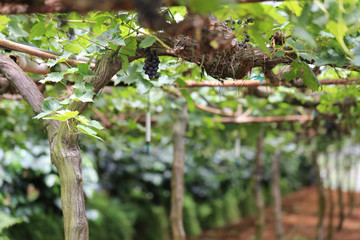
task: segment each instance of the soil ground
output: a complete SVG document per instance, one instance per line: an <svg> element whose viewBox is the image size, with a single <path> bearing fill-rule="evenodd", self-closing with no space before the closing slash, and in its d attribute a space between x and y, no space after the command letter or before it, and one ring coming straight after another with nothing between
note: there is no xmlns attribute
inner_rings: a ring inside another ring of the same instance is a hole
<svg viewBox="0 0 360 240"><path fill-rule="evenodd" d="M318 221L318 195L315 187L310 187L288 195L284 197L282 205L283 209L283 223L285 235L284 240L301 240L316 239L316 229ZM359 204L360 198L360 194L355 194L355 206L352 215L348 215L350 207L348 193L343 193L343 197L345 206L345 218L342 230L338 231L336 229L339 222L339 217L338 196L336 191L331 191L335 204L333 223L334 228L333 240L360 240L360 208ZM254 223L255 221L253 217L245 218L223 227L208 230L193 240L253 240L255 231ZM263 240L275 240L273 211L271 206L266 209L266 222L263 235ZM329 213L329 204L326 205L326 213L324 221L324 240L328 233ZM328 200L330 191L325 189L326 200Z"/></svg>

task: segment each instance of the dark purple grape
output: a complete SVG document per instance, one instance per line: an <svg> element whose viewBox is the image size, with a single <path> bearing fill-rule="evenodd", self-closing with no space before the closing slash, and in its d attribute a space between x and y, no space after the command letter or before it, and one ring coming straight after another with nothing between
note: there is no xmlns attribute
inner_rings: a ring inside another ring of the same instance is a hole
<svg viewBox="0 0 360 240"><path fill-rule="evenodd" d="M159 74L156 73L155 76L155 78L159 78Z"/></svg>
<svg viewBox="0 0 360 240"><path fill-rule="evenodd" d="M238 20L237 23L240 25L242 22L242 20Z"/></svg>
<svg viewBox="0 0 360 240"><path fill-rule="evenodd" d="M230 22L230 19L226 19L225 22Z"/></svg>
<svg viewBox="0 0 360 240"><path fill-rule="evenodd" d="M235 24L235 20L233 20L232 19L231 24Z"/></svg>
<svg viewBox="0 0 360 240"><path fill-rule="evenodd" d="M248 18L247 21L249 23L253 23L254 21L254 19L252 18Z"/></svg>
<svg viewBox="0 0 360 240"><path fill-rule="evenodd" d="M243 46L245 50L247 48L247 44L245 44Z"/></svg>
<svg viewBox="0 0 360 240"><path fill-rule="evenodd" d="M235 30L235 27L233 26L232 25L231 30Z"/></svg>
<svg viewBox="0 0 360 240"><path fill-rule="evenodd" d="M155 76L159 76L157 72L160 61L159 57L157 55L157 50L155 49L150 50L148 47L145 51L146 51L146 56L145 65L143 68L144 71L145 69L145 74L148 75L149 79L153 79Z"/></svg>

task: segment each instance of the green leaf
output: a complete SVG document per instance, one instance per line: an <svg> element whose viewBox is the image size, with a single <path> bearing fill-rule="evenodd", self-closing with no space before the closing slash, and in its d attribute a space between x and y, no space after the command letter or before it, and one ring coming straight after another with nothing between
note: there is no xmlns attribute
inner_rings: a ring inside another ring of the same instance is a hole
<svg viewBox="0 0 360 240"><path fill-rule="evenodd" d="M60 104L65 105L69 104L71 101L72 100L68 98L66 99L65 99L61 101L60 100Z"/></svg>
<svg viewBox="0 0 360 240"><path fill-rule="evenodd" d="M303 62L298 60L298 61L301 66L303 70L302 78L304 82L305 85L309 87L312 91L316 91L320 86L322 89L322 86L319 81L318 79L311 69L307 64Z"/></svg>
<svg viewBox="0 0 360 240"><path fill-rule="evenodd" d="M3 231L4 230L16 224L23 222L24 221L20 218L16 218L4 212L0 212L0 220L1 218L0 225L0 239L3 239L1 234ZM5 239L7 239L6 237Z"/></svg>
<svg viewBox="0 0 360 240"><path fill-rule="evenodd" d="M80 123L84 125L88 125L88 124L90 121L88 118L82 115L77 116L76 118Z"/></svg>
<svg viewBox="0 0 360 240"><path fill-rule="evenodd" d="M57 114L50 116L44 117L44 119L52 119L61 121L65 121L78 115L80 113L77 111L61 110L56 112Z"/></svg>
<svg viewBox="0 0 360 240"><path fill-rule="evenodd" d="M64 62L74 53L67 51L65 51L64 54L63 54L55 59L49 59L47 63L46 64L47 66L52 67L56 65L58 63Z"/></svg>
<svg viewBox="0 0 360 240"><path fill-rule="evenodd" d="M122 70L126 73L127 70L129 66L129 62L128 57L124 55L120 55L120 56L122 60Z"/></svg>
<svg viewBox="0 0 360 240"><path fill-rule="evenodd" d="M1 31L5 28L5 24L7 24L10 20L9 18L4 15L0 15L0 31Z"/></svg>
<svg viewBox="0 0 360 240"><path fill-rule="evenodd" d="M65 50L68 51L73 52L71 53L79 54L82 50L82 48L80 46L76 45L75 44L71 42L71 43L66 44L64 47Z"/></svg>
<svg viewBox="0 0 360 240"><path fill-rule="evenodd" d="M156 38L152 36L149 36L147 37L141 41L141 43L139 45L140 48L147 48L153 45L153 43L157 42L156 41Z"/></svg>
<svg viewBox="0 0 360 240"><path fill-rule="evenodd" d="M291 65L291 70L288 72L284 74L286 81L290 81L296 78L301 77L303 80L305 85L309 87L312 91L317 91L320 86L322 87L319 81L315 75L307 64L299 60L295 60Z"/></svg>
<svg viewBox="0 0 360 240"><path fill-rule="evenodd" d="M137 85L137 92L140 94L144 94L148 92L151 88L154 85L149 81L145 79L141 78L136 81Z"/></svg>
<svg viewBox="0 0 360 240"><path fill-rule="evenodd" d="M266 45L266 41L264 37L257 31L253 29L249 29L249 33L254 42L258 45L260 49L266 52L269 57L270 55L270 53Z"/></svg>
<svg viewBox="0 0 360 240"><path fill-rule="evenodd" d="M348 48L347 47L344 41L344 37L346 34L348 30L347 26L346 25L343 21L337 21L337 22L330 20L326 26L326 27L335 37L343 49L348 55L352 56L352 54Z"/></svg>
<svg viewBox="0 0 360 240"><path fill-rule="evenodd" d="M286 7L290 9L293 13L295 13L296 16L300 16L302 9L302 8L299 4L298 2L294 1L285 1L284 3Z"/></svg>
<svg viewBox="0 0 360 240"><path fill-rule="evenodd" d="M99 122L95 120L91 120L88 125L92 127L100 130L104 129L104 128Z"/></svg>
<svg viewBox="0 0 360 240"><path fill-rule="evenodd" d="M60 109L62 106L57 99L50 98L46 98L43 103L42 108L42 112L33 118L38 119L43 118L43 117L53 113Z"/></svg>
<svg viewBox="0 0 360 240"><path fill-rule="evenodd" d="M94 120L89 120L87 117L80 115L75 118L83 125L95 128L101 130L104 128L98 121Z"/></svg>
<svg viewBox="0 0 360 240"><path fill-rule="evenodd" d="M89 83L82 81L78 81L74 84L73 88L75 89L74 94L70 96L70 99L73 99L77 101L88 102L93 102L93 96L96 94L93 92L94 86Z"/></svg>
<svg viewBox="0 0 360 240"><path fill-rule="evenodd" d="M280 50L277 51L273 54L277 57L281 57L284 56L284 52Z"/></svg>
<svg viewBox="0 0 360 240"><path fill-rule="evenodd" d="M29 37L31 41L32 40L36 37L41 36L43 36L45 34L46 30L45 23L42 21L37 23L31 28L31 32Z"/></svg>
<svg viewBox="0 0 360 240"><path fill-rule="evenodd" d="M47 77L39 81L40 83L53 82L59 82L63 79L64 73L65 72L52 72L54 73L50 73L46 76Z"/></svg>
<svg viewBox="0 0 360 240"><path fill-rule="evenodd" d="M137 42L135 37L130 37L125 40L126 46L126 47L121 48L120 53L126 55L131 56L135 56L135 54L137 47Z"/></svg>
<svg viewBox="0 0 360 240"><path fill-rule="evenodd" d="M314 39L312 34L304 28L300 26L294 26L293 31L293 36L297 37L297 38L301 39L305 42L307 46L311 48L315 48L316 47L316 43Z"/></svg>
<svg viewBox="0 0 360 240"><path fill-rule="evenodd" d="M80 73L86 75L84 74L88 74L89 70L89 63L79 63L78 62L77 67Z"/></svg>
<svg viewBox="0 0 360 240"><path fill-rule="evenodd" d="M102 141L104 141L101 138L97 136L97 132L96 132L90 128L81 124L78 124L77 127L80 131L88 135L96 138Z"/></svg>
<svg viewBox="0 0 360 240"><path fill-rule="evenodd" d="M180 90L183 96L186 100L188 104L189 111L193 111L195 108L193 100L189 94L185 89L182 89Z"/></svg>
<svg viewBox="0 0 360 240"><path fill-rule="evenodd" d="M8 25L9 31L13 37L17 38L22 37L28 37L29 35L28 33L19 27L18 22L17 24L14 20L10 21Z"/></svg>

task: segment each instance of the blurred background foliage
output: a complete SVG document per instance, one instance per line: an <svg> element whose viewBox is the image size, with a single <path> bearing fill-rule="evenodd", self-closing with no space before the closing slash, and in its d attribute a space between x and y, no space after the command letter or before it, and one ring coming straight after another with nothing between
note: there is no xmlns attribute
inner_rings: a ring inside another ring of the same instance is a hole
<svg viewBox="0 0 360 240"><path fill-rule="evenodd" d="M313 184L315 174L310 153L316 148L322 153L330 144L333 156L336 149L344 149L344 154L354 152L351 147L359 135L357 127L360 113L359 105L353 105L347 111L351 116L341 113L337 103L350 96L359 101L359 87L355 85L340 87L326 86L315 94L303 89L275 88L262 88L270 95L266 98L257 98L241 88L222 88L219 82L219 87L181 90L189 105L189 120L186 139L184 222L187 235L194 236L205 230L231 223L241 217L253 216L255 209L253 182L254 161L260 124L222 124L211 114L195 109L194 102L204 105L210 102L220 109L236 111L239 104L244 110L252 109L252 116L299 115L324 113L335 116L334 122L346 133L338 134L338 128L329 128L324 120L319 121L316 128L320 135L315 145L297 136L302 135L304 129L313 127L308 123L265 123L266 133L262 186L266 204L271 204L270 182L271 176L270 168L274 149L280 149L283 154L281 165L281 190L283 195ZM90 233L90 239L155 240L167 239L169 235L170 184L172 157L172 142L171 127L174 120L173 113L185 100L175 98L158 88L176 81L180 85L187 80L211 79L196 65L168 57L161 57L159 81L149 81L142 70L143 60L131 62L126 70L121 70L115 83L132 84L136 87L123 87L105 88L88 107L85 115L101 122L108 128L98 133L104 141L81 135L81 146L83 157L83 179ZM0 239L22 240L27 239L63 239L59 179L55 168L51 163L48 143L39 121L32 119L34 115L24 101L12 101L1 99L0 107ZM319 6L311 2L289 1L273 4L261 4L221 5L219 1L193 1L192 10L206 12L211 11L223 21L227 18L240 19L252 16L255 20L249 31L251 44L262 49L272 34L279 30L293 37L285 44L298 51L298 55L319 65L334 64L341 66L347 63L360 66L360 58L358 30L359 8L351 8L356 1L348 0L343 7L348 11L343 22L336 22L339 15L338 1L327 1L326 5ZM107 50L91 43L80 35L107 46L110 44L80 29L85 27L97 34L103 34L111 38L118 35L113 33L118 31L127 36L135 36L136 32L117 24L124 23L137 29L136 14L123 12L116 14L93 12L83 17L74 13L67 16L71 20L93 20L98 23L94 25L74 21L71 26L75 28L75 33L71 41L66 34L70 25L60 28L58 19L40 15L18 15L1 18L0 36L13 41L78 56L99 56ZM359 72L324 65L318 78L360 77ZM153 126L150 154L146 154L144 118L148 106L156 122ZM303 103L309 100L320 100L316 110L311 112L301 106L290 105L283 100L289 96ZM56 97L62 83L46 86L46 95ZM186 12L181 6L169 9L177 19L183 18ZM256 67L245 79L263 79L262 71ZM334 23L345 29L345 43L338 41L339 37ZM243 29L238 28L234 31L240 41L243 37ZM275 72L283 70L284 66L278 66ZM32 74L31 78L40 79L39 75Z"/></svg>

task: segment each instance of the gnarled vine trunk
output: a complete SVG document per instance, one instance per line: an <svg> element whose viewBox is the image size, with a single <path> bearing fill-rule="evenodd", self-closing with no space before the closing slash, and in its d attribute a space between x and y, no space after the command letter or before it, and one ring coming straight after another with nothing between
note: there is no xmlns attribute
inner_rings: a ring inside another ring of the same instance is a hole
<svg viewBox="0 0 360 240"><path fill-rule="evenodd" d="M57 169L60 178L61 188L61 201L64 218L65 240L88 240L88 226L85 209L85 205L82 184L81 159L77 137L71 134L67 124L52 120L43 120L44 127L47 131L50 145L51 159ZM42 112L41 108L44 98L34 82L8 57L0 54L0 72L3 73L10 83L15 86L24 99L26 100L36 114Z"/></svg>
<svg viewBox="0 0 360 240"><path fill-rule="evenodd" d="M83 191L82 172L81 165L82 161L78 144L78 137L75 135L70 135L69 131L66 124L62 124L56 137L50 146L52 163L53 162L56 167L60 178L61 192L61 200L64 222L65 240L88 240L88 226L85 208L85 201Z"/></svg>
<svg viewBox="0 0 360 240"><path fill-rule="evenodd" d="M173 143L174 153L172 174L171 185L171 211L170 216L172 235L173 236L172 240L185 240L186 235L184 230L183 221L183 206L184 184L184 173L185 151L185 135L188 116L187 109L187 103L185 103L182 110L176 111L175 118L175 122L173 126Z"/></svg>

